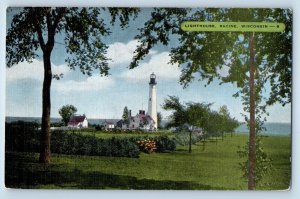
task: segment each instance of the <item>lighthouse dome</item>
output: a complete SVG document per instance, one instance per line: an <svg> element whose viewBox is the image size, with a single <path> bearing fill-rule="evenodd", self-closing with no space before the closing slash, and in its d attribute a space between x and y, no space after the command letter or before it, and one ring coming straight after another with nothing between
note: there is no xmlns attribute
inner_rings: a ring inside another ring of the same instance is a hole
<svg viewBox="0 0 300 199"><path fill-rule="evenodd" d="M150 80L149 84L156 85L156 76L153 72L150 76Z"/></svg>

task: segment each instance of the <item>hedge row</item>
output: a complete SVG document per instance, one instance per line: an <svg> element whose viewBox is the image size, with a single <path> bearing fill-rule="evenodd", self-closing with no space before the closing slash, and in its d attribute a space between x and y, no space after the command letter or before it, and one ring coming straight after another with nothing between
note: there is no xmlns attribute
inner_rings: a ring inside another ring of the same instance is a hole
<svg viewBox="0 0 300 199"><path fill-rule="evenodd" d="M51 149L52 153L62 154L77 155L111 156L120 157L139 157L140 152L139 147L128 138L122 138L100 139L93 136L82 135L78 133L70 133L63 131L58 131L54 130L56 131L52 131L51 140ZM6 123L6 141L5 143L7 151L32 152L39 152L40 148L40 131L38 131L38 127L36 123L19 122L14 123Z"/></svg>
<svg viewBox="0 0 300 199"><path fill-rule="evenodd" d="M141 151L137 141L148 139L153 139L156 143L156 152L161 152L174 151L176 147L174 139L171 139L166 136L160 136L152 138L146 137L119 138L115 137L108 139L97 138L94 136L83 135L79 133L72 133L64 131L57 131L52 131L51 140L51 149L52 153L62 154L79 155L107 156L124 157L138 157ZM17 122L19 123L6 123L6 150L10 151L33 152L39 152L40 144L39 140L40 132L37 128L38 128L37 124L33 123Z"/></svg>
<svg viewBox="0 0 300 199"><path fill-rule="evenodd" d="M132 142L127 138L116 138L114 137L110 139L102 139L91 136L84 135L73 133L67 133L60 131L53 131L51 141L51 152L60 154L81 155L105 156L124 157L139 157L140 152L138 146Z"/></svg>
<svg viewBox="0 0 300 199"><path fill-rule="evenodd" d="M39 151L39 135L37 132L40 125L38 124L39 123L18 121L18 122L9 123L5 123L5 147L6 151L37 152Z"/></svg>

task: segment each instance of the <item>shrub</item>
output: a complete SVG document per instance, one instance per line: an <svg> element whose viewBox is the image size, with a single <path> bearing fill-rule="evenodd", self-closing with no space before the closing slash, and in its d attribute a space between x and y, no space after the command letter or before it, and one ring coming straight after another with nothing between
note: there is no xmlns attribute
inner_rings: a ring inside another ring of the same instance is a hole
<svg viewBox="0 0 300 199"><path fill-rule="evenodd" d="M115 138L115 137L108 139L102 139L91 136L84 135L73 133L66 133L59 131L57 131L52 134L52 145L51 149L53 153L60 153L78 155L94 155L103 156L126 157L139 157L140 152L138 146L133 143L127 138Z"/></svg>
<svg viewBox="0 0 300 199"><path fill-rule="evenodd" d="M96 131L100 131L104 130L104 126L102 125L95 125L95 129Z"/></svg>
<svg viewBox="0 0 300 199"><path fill-rule="evenodd" d="M110 151L111 154L109 155L114 156L133 157L138 157L139 153L140 153L139 149L136 144L132 143L128 138L117 138L113 137L113 138L106 140L103 141L108 141L107 146L106 152Z"/></svg>
<svg viewBox="0 0 300 199"><path fill-rule="evenodd" d="M32 152L39 151L39 138L38 129L40 125L39 124L35 122L31 122L17 121L18 122L6 123L5 124L5 149L11 151L25 151Z"/></svg>
<svg viewBox="0 0 300 199"><path fill-rule="evenodd" d="M90 127L86 128L82 128L76 129L72 129L72 131L79 132L95 132L95 127Z"/></svg>
<svg viewBox="0 0 300 199"><path fill-rule="evenodd" d="M190 132L186 131L178 131L175 135L175 143L182 146L186 146L189 145L190 139ZM203 135L205 136L196 133L192 133L191 139L191 143L194 144L202 140L207 134Z"/></svg>
<svg viewBox="0 0 300 199"><path fill-rule="evenodd" d="M173 151L176 149L176 144L174 139L171 139L167 136L159 136L154 138L157 147L156 152L160 152Z"/></svg>
<svg viewBox="0 0 300 199"><path fill-rule="evenodd" d="M51 123L51 127L64 127L65 126L64 123L60 122L53 122L55 123Z"/></svg>
<svg viewBox="0 0 300 199"><path fill-rule="evenodd" d="M52 153L72 155L83 155L106 156L129 157L139 157L140 152L164 152L173 151L176 149L175 140L171 139L167 136L159 136L152 138L148 136L142 137L121 138L115 137L108 139L97 138L94 136L80 134L80 130L70 132L59 130L53 130L51 137L51 149ZM40 152L40 131L38 130L39 126L37 123L15 122L13 123L6 123L6 139L5 146L7 151L33 152ZM137 141L149 140L149 143L142 144ZM134 131L127 131L131 133ZM141 130L136 132L142 132Z"/></svg>
<svg viewBox="0 0 300 199"><path fill-rule="evenodd" d="M106 156L129 157L139 157L140 152L139 147L128 138L117 138L103 139L97 138L93 136L82 135L76 131L72 133L64 131L54 130L56 131L52 131L51 140L51 149L52 153L72 155L83 155ZM7 151L32 152L39 152L40 146L40 132L38 129L39 125L35 123L15 122L17 123L6 123L6 137L5 146Z"/></svg>

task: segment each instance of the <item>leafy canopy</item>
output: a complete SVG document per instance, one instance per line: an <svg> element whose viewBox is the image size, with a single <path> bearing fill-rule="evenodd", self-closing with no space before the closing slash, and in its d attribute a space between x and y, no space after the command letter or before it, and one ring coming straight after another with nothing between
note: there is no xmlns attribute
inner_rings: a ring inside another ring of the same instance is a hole
<svg viewBox="0 0 300 199"><path fill-rule="evenodd" d="M129 111L127 107L128 106L125 106L123 111L122 118L127 125L129 125L130 120L129 115Z"/></svg>
<svg viewBox="0 0 300 199"><path fill-rule="evenodd" d="M111 22L112 26L119 18L121 28L125 28L131 18L136 16L139 11L137 8L99 8L57 7L53 8L47 7L41 7L35 8L29 7L21 9L13 18L11 26L8 30L6 40L6 58L7 66L10 67L21 62L26 61L30 62L34 59L38 57L38 48L42 50L44 55L51 52L55 43L55 35L59 34L63 35L65 48L68 55L65 61L67 62L70 68L74 70L77 66L83 74L91 75L94 69L98 69L101 75L108 75L109 67L107 63L108 59L105 55L108 47L102 40L111 33L109 27L100 16L107 11L111 16Z"/></svg>
<svg viewBox="0 0 300 199"><path fill-rule="evenodd" d="M62 118L62 122L66 125L67 125L72 115L77 112L77 108L75 106L71 105L66 105L62 106L59 110L59 113Z"/></svg>
<svg viewBox="0 0 300 199"><path fill-rule="evenodd" d="M215 78L219 79L224 83L230 82L236 84L238 88L243 89L248 82L249 76L248 70L249 54L249 33L229 32L185 32L179 28L182 21L235 21L280 22L284 23L286 27L284 32L280 33L255 33L255 44L256 80L256 86L261 87L267 83L271 88L266 103L270 105L276 102L279 102L284 105L291 101L291 81L292 59L292 12L288 9L233 9L227 8L219 9L215 8L207 9L196 9L176 8L172 9L160 8L152 12L152 18L145 23L144 27L140 29L140 33L135 37L141 41L135 52L130 68L134 68L138 66L139 62L148 54L150 49L159 44L173 46L170 53L171 59L171 63L180 65L181 71L180 83L185 87L193 80L207 80L208 85ZM177 40L180 41L175 44L170 41Z"/></svg>
<svg viewBox="0 0 300 199"><path fill-rule="evenodd" d="M240 125L235 119L231 117L227 109L226 115L213 110L210 108L213 103L199 103L191 102L183 104L184 103L180 103L179 98L174 96L169 96L169 98L165 99L163 106L164 109L173 111L169 119L170 119L169 124L168 122L167 127L181 127L185 125L188 125L196 127L201 128L210 136L218 136L222 134L220 133L227 132L231 132Z"/></svg>

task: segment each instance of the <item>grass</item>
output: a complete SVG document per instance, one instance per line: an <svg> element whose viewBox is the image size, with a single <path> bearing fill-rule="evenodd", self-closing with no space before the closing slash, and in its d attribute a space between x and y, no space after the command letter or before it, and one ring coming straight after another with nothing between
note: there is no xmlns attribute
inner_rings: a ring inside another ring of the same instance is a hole
<svg viewBox="0 0 300 199"><path fill-rule="evenodd" d="M244 135L235 135L232 137L228 136L222 141L205 143L205 149L201 143L192 146L192 154L188 154L187 147L177 147L176 151L172 153L156 153L148 154L142 153L140 158L127 158L84 156L79 156L61 155L53 154L52 159L52 163L48 165L42 165L38 163L38 154L9 152L6 153L5 181L7 187L20 188L54 188L83 189L182 189L217 190L221 189L230 190L243 190L247 189L247 183L245 179L241 178L242 172L238 167L238 163L242 161L237 154L238 146L243 146L248 138ZM271 173L267 175L257 187L257 189L264 190L280 190L289 188L291 174L290 155L291 141L290 137L274 137L263 137L264 147L268 154L273 160L273 169Z"/></svg>

